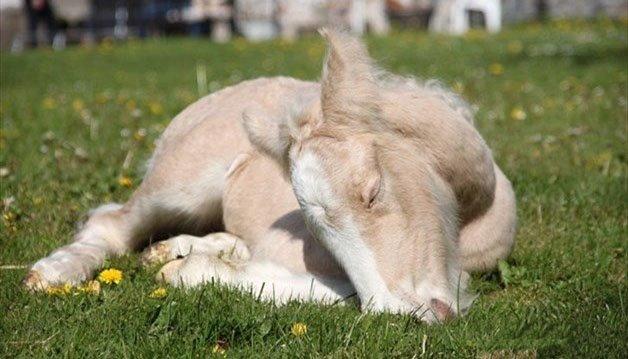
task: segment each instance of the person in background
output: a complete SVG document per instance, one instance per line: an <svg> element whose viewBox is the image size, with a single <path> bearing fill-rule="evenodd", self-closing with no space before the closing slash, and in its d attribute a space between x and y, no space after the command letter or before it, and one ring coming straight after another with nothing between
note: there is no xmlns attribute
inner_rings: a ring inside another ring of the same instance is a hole
<svg viewBox="0 0 628 359"><path fill-rule="evenodd" d="M32 47L36 47L38 42L37 39L37 29L39 24L43 23L46 28L46 40L48 45L51 45L54 37L57 31L56 21L52 9L48 0L25 0L25 8L28 21L28 44Z"/></svg>

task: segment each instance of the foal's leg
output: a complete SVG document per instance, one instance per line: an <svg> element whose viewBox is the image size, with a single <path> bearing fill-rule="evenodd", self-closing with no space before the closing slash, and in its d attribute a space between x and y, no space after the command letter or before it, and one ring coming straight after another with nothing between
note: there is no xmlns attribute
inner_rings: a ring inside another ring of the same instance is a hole
<svg viewBox="0 0 628 359"><path fill-rule="evenodd" d="M175 237L164 242L168 258L180 252L176 245L181 244L188 246L188 250L181 251L187 253L185 257L173 260L164 265L156 275L156 280L161 281L177 286L191 287L214 280L229 282L232 278L250 259L250 253L247 247L239 237L226 233L216 233L204 237L182 236ZM152 252L150 247L145 254Z"/></svg>
<svg viewBox="0 0 628 359"><path fill-rule="evenodd" d="M252 261L242 261L238 258L224 256L220 258L206 254L194 253L186 257L169 262L158 272L156 279L175 286L190 288L209 283L215 282L247 291L259 298L280 304L284 304L291 300L314 301L325 303L330 303L340 301L353 295L354 289L350 282L345 280L329 280L318 278L312 275L298 275L275 263L267 261L260 262Z"/></svg>
<svg viewBox="0 0 628 359"><path fill-rule="evenodd" d="M180 235L160 242L151 246L144 250L141 259L142 263L146 266L156 264L164 263L193 254L204 254L217 257L227 254L245 261L250 258L250 253L244 242L237 237L231 234L223 232L219 232L200 237L189 235Z"/></svg>
<svg viewBox="0 0 628 359"><path fill-rule="evenodd" d="M69 283L76 284L92 278L94 271L101 267L106 258L126 254L141 247L155 234L164 229L189 230L197 230L222 219L221 199L226 167L220 163L215 166L199 172L197 177L172 176L166 179L154 174L159 172L154 169L146 175L145 180L127 203L123 205L115 204L104 205L93 211L87 221L75 236L73 242L58 249L48 256L36 262L31 268L23 282L29 290L41 290L53 285Z"/></svg>
<svg viewBox="0 0 628 359"><path fill-rule="evenodd" d="M44 289L52 285L65 283L76 284L91 278L93 271L101 266L106 257L127 253L137 244L135 232L146 225L143 220L142 212L132 201L124 205L114 204L106 204L92 211L87 221L75 236L73 242L56 250L46 257L36 262L31 268L23 282L26 287L31 290L37 290Z"/></svg>
<svg viewBox="0 0 628 359"><path fill-rule="evenodd" d="M278 263L268 260L252 260L249 252L243 241L237 237L226 233L219 233L203 237L184 237L180 239L193 246L186 257L173 260L164 265L158 273L156 279L176 286L193 287L206 283L217 282L245 290L250 290L255 296L281 304L293 299L310 301L329 302L337 301L350 296L354 293L353 287L349 281L340 279L325 279L307 273L303 274L295 274ZM174 243L176 238L165 242L170 245Z"/></svg>

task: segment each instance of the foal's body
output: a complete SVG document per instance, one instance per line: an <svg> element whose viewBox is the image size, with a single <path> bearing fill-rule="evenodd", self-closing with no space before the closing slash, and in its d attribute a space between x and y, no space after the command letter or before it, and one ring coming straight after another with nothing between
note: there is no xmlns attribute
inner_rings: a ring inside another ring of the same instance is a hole
<svg viewBox="0 0 628 359"><path fill-rule="evenodd" d="M346 275L346 259L308 231L299 203L280 163L256 152L242 124L242 112L253 110L269 119L284 119L296 107L302 108L322 102L320 84L287 78L264 78L244 82L200 99L176 117L160 138L141 185L125 205L109 204L96 209L71 243L34 264L25 281L27 288L38 289L61 283L78 283L89 279L107 257L119 255L143 248L157 233L188 233L153 245L142 255L145 263L167 262L157 277L173 284L191 286L216 279L231 285L250 287L267 298L283 302L291 298L329 302L351 295L356 283ZM468 271L489 269L511 252L516 219L514 195L510 184L489 155L490 198L474 210L473 193L461 191L470 204L459 209L460 228L452 228L453 234L459 233L451 256L435 261L456 261L453 267ZM452 108L447 115L427 125L457 128L448 118L461 112L442 89L416 85L404 89L412 92L410 100L429 111L434 103L437 108ZM393 294L394 289L406 285L389 281L413 279L413 272L425 269L398 267L396 272L409 274L402 279L390 278L376 289L387 293L381 298L392 303L377 303L376 309L410 312L416 310L403 298L404 294ZM395 265L391 258L364 266L360 246L349 247L354 262L366 275L381 273L383 263ZM446 317L455 299L449 294L444 308L442 302L426 302ZM391 238L403 241L409 228L385 227ZM399 263L410 263L403 257L420 255L416 253L397 253ZM464 186L457 177L449 180L452 186ZM447 292L463 285L449 283ZM464 281L466 273L461 272L457 282ZM450 218L452 226L458 227L456 218ZM476 132L472 126L465 125L466 131ZM274 131L277 124L261 131ZM385 253L395 253L395 249L388 248ZM365 306L369 298L360 298ZM470 174L478 167L469 167Z"/></svg>
<svg viewBox="0 0 628 359"><path fill-rule="evenodd" d="M296 282L307 282L304 290L287 291L282 297L266 289L266 293L281 301L307 293L311 274L318 274L326 280L346 282L345 276L328 252L314 240L306 228L290 186L275 163L254 151L241 124L242 111L248 107L261 107L266 112L279 118L291 102L301 97L316 97L320 88L318 84L287 78L264 78L241 83L202 98L175 117L160 139L141 185L125 205L107 204L93 210L87 222L77 234L73 243L59 249L33 266L25 284L38 288L61 283L77 284L90 278L107 256L116 256L143 248L155 234L178 232L196 235L211 234L206 237L183 235L164 242L147 251L144 256L146 263L164 262L175 259L183 253L206 252L205 244L215 240L217 231L224 231L233 235L218 234L224 241L212 249L218 252L231 248L236 241L243 241L255 261L275 265L294 275ZM188 270L188 286L210 280L209 269L198 265ZM172 272L174 266L184 264L180 261L163 269L173 273L171 281L178 281L183 277ZM351 294L349 290L342 290L342 294ZM351 287L347 282L339 287Z"/></svg>

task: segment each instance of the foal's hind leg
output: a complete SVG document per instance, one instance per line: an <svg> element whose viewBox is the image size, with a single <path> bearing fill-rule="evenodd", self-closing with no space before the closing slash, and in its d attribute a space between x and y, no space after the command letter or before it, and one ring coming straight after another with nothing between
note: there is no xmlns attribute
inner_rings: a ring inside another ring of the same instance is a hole
<svg viewBox="0 0 628 359"><path fill-rule="evenodd" d="M101 266L106 257L127 253L137 244L134 232L142 225L142 216L135 203L130 202L124 205L114 204L106 204L92 211L89 218L76 235L73 242L56 250L46 257L36 262L31 268L23 282L28 289L35 290L44 289L52 285L67 283L76 284L91 278L94 270Z"/></svg>
<svg viewBox="0 0 628 359"><path fill-rule="evenodd" d="M153 235L165 230L189 231L193 232L206 229L209 225L219 223L222 215L221 200L224 180L225 166L218 163L214 166L209 166L192 178L172 175L171 177L159 176L159 172L154 170L148 174L141 186L125 205L113 204L104 205L93 211L82 229L76 234L73 242L60 248L34 264L24 280L24 285L31 290L41 290L53 285L69 283L76 284L91 278L95 270L101 267L106 258L125 254L142 247Z"/></svg>

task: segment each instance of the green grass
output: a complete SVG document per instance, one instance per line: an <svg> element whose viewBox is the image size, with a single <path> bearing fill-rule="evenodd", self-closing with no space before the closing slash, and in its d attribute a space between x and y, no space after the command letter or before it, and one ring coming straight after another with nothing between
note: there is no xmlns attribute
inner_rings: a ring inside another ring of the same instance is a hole
<svg viewBox="0 0 628 359"><path fill-rule="evenodd" d="M594 23L567 22L511 28L496 36L474 33L464 38L433 37L423 33L402 32L368 40L372 55L391 71L425 78L438 77L464 94L478 109L476 123L492 148L496 160L512 180L516 189L520 222L516 250L501 271L473 277L473 286L480 295L468 315L445 325L427 326L405 316L363 315L354 305L326 307L296 303L280 308L255 301L253 297L211 285L190 292L168 288L167 298L151 299L154 272L139 267L136 254L113 260L107 265L124 270L125 279L119 286L105 286L99 296L82 295L54 296L25 294L19 284L27 269L12 269L6 265L27 265L69 240L75 225L91 207L107 201L124 201L132 191L117 184L120 176L129 176L137 184L156 138L174 116L199 96L196 79L197 67L206 69L209 91L249 78L279 74L317 80L324 48L321 39L312 36L290 45L279 41L252 45L239 40L222 46L205 40L173 39L106 45L90 49L74 48L58 53L42 50L16 55L1 54L0 165L10 173L1 178L2 217L0 231L0 357L102 357L209 356L218 340L228 343L227 357L409 357L413 356L466 357L498 355L625 358L628 354L627 285L627 157L628 25L600 20ZM289 330L294 322L307 323L308 334L296 338Z"/></svg>

